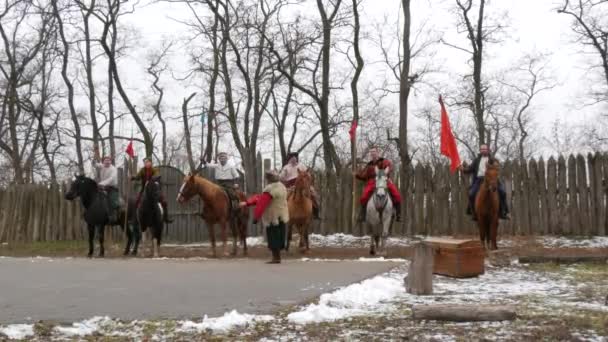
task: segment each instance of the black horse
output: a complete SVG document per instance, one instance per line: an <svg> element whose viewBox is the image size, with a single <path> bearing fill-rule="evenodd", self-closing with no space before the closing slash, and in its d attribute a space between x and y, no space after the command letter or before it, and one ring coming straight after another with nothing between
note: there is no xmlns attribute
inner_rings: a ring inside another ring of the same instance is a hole
<svg viewBox="0 0 608 342"><path fill-rule="evenodd" d="M137 218L142 232L145 232L149 226L152 236L152 244L153 257L159 257L161 240L163 227L163 209L159 202L161 194L160 176L154 177L145 184L140 204L137 210Z"/></svg>
<svg viewBox="0 0 608 342"><path fill-rule="evenodd" d="M104 245L104 227L108 225L118 225L122 228L125 221L125 209L121 208L118 217L118 223L113 223L109 222L109 205L106 193L100 190L97 184L94 180L78 174L73 181L68 192L65 194L65 198L70 201L80 197L82 204L85 209L84 218L88 228L89 248L88 258L93 256L95 231L97 231L100 247L99 256L103 257L105 252ZM132 255L136 255L139 243L141 239L141 234L137 222L135 212L135 199L132 198L128 200L128 215L127 244L123 255L128 255L133 245Z"/></svg>

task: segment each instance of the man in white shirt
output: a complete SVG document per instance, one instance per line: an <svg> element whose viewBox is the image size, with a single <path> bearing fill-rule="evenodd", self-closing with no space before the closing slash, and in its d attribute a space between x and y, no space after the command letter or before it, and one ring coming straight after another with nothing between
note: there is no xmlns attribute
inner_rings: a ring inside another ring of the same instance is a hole
<svg viewBox="0 0 608 342"><path fill-rule="evenodd" d="M235 191L238 187L238 183L240 175L235 165L231 163L228 163L228 155L224 152L219 152L218 157L219 163L206 163L202 157L201 159L202 167L209 167L215 170L215 182L219 185L224 188L233 203L233 208L238 207L238 198Z"/></svg>
<svg viewBox="0 0 608 342"><path fill-rule="evenodd" d="M297 152L290 152L287 157L288 163L284 166L280 172L279 177L280 181L291 191L295 184L296 179L298 175L298 171L303 172L307 172L307 167L299 163L299 156ZM318 195L316 191L311 184L310 191L311 195L311 199L313 203L313 215L315 219L319 219L319 202Z"/></svg>
<svg viewBox="0 0 608 342"><path fill-rule="evenodd" d="M484 144L480 146L480 153L470 166L461 166L460 170L467 174L471 174L472 181L469 193L469 201L467 209L467 214L471 215L474 221L476 219L476 214L474 211L474 204L476 196L480 188L480 186L485 176L488 162L494 162L496 159L491 154L487 145ZM499 180L498 186L499 200L499 217L506 220L510 219L508 205L506 198L506 193L502 182Z"/></svg>
<svg viewBox="0 0 608 342"><path fill-rule="evenodd" d="M101 163L97 162L94 163L95 168L99 170L99 178L98 187L107 194L109 201L109 219L110 223L116 223L120 206L118 186L118 175L116 167L112 164L112 160L110 156L104 156Z"/></svg>

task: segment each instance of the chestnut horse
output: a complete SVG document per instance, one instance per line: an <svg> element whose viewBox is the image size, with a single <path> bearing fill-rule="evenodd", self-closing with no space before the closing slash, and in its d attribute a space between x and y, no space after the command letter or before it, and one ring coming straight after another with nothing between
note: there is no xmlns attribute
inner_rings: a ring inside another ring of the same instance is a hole
<svg viewBox="0 0 608 342"><path fill-rule="evenodd" d="M499 221L499 201L498 188L499 166L498 161L492 163L488 163L483 181L481 185L475 201L475 207L481 242L485 247L493 250L497 249L497 232Z"/></svg>
<svg viewBox="0 0 608 342"><path fill-rule="evenodd" d="M310 189L312 181L311 175L306 171L303 172L299 170L293 189L291 189L287 200L288 204L289 218L287 238L286 249L288 252L292 237L293 227L297 227L299 236L299 248L301 252L306 252L310 250L309 243L309 229L312 219L313 210Z"/></svg>
<svg viewBox="0 0 608 342"><path fill-rule="evenodd" d="M237 255L237 239L239 239L243 247L243 254L247 256L247 246L246 242L248 214L247 208L240 208L232 209L231 202L225 190L220 186L196 174L191 174L185 177L177 197L177 201L182 204L188 201L197 194L203 202L203 211L201 214L202 219L208 224L212 247L212 257L217 257L216 247L215 228L216 223L221 227L221 235L223 243L223 256ZM230 225L233 238L233 251L228 255L227 248L227 234L226 230L228 225ZM246 195L240 191L236 191L239 201L246 201Z"/></svg>

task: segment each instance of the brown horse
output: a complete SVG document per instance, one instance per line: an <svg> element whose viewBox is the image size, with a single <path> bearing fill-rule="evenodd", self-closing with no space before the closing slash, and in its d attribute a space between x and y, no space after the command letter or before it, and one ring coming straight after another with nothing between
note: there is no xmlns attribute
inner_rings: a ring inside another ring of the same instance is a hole
<svg viewBox="0 0 608 342"><path fill-rule="evenodd" d="M481 242L485 247L493 250L497 249L497 232L499 221L499 200L498 189L499 163L495 161L492 163L488 163L483 181L481 185L475 201L475 210L477 214L477 219L480 235Z"/></svg>
<svg viewBox="0 0 608 342"><path fill-rule="evenodd" d="M223 245L223 256L237 255L237 239L241 241L244 255L247 255L247 249L246 238L247 232L248 210L239 208L232 210L230 200L226 192L223 188L200 176L195 173L185 177L177 197L177 201L182 204L188 201L196 195L199 195L203 202L203 211L201 214L202 219L208 224L212 247L212 257L217 257L216 247L215 228L216 223L221 227L221 234ZM232 252L228 255L227 248L227 234L226 230L228 225L230 225L233 238L233 247ZM245 194L240 191L236 191L240 201L246 200Z"/></svg>
<svg viewBox="0 0 608 342"><path fill-rule="evenodd" d="M312 219L313 210L310 189L312 181L312 177L307 171L302 172L298 169L298 175L296 179L295 184L288 197L288 204L289 218L287 240L286 249L288 252L292 237L293 227L297 227L300 238L299 241L299 248L301 252L307 252L310 250L309 243L309 229Z"/></svg>

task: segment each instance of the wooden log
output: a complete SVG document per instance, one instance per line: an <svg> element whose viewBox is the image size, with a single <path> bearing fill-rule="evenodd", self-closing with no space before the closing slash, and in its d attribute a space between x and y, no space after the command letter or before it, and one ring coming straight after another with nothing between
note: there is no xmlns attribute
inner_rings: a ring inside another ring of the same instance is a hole
<svg viewBox="0 0 608 342"><path fill-rule="evenodd" d="M558 161L558 173L557 184L558 193L557 197L558 207L558 220L557 229L555 233L559 234L563 234L569 232L570 216L568 210L568 195L567 172L566 160L563 156L559 156Z"/></svg>
<svg viewBox="0 0 608 342"><path fill-rule="evenodd" d="M576 160L574 156L570 155L568 159L567 166L568 172L568 188L569 192L568 201L569 224L566 228L566 234L575 234L580 232L580 216L578 202L578 194L576 170Z"/></svg>
<svg viewBox="0 0 608 342"><path fill-rule="evenodd" d="M513 206L512 202L513 190L512 161L507 160L504 165L501 171L501 177L504 184L507 200L507 205L513 213ZM513 228L513 220L508 220L501 222L501 227L500 229L501 235L514 235Z"/></svg>
<svg viewBox="0 0 608 342"><path fill-rule="evenodd" d="M414 320L428 320L447 321L462 322L485 321L502 321L515 320L517 316L514 308L510 306L484 305L465 305L443 304L437 304L433 305L414 305L412 309Z"/></svg>
<svg viewBox="0 0 608 342"><path fill-rule="evenodd" d="M557 204L558 189L557 186L557 165L556 160L551 156L547 164L547 192L548 232L550 234L557 234L558 219L559 215Z"/></svg>
<svg viewBox="0 0 608 342"><path fill-rule="evenodd" d="M425 234L424 225L424 195L425 191L424 186L424 169L421 164L417 164L414 170L415 191L414 204L414 223L415 221L414 229L416 234Z"/></svg>
<svg viewBox="0 0 608 342"><path fill-rule="evenodd" d="M549 233L548 214L548 207L546 179L545 163L543 158L541 157L538 164L537 183L538 188L539 204L539 221L540 229L537 230L537 234L541 234L545 235Z"/></svg>
<svg viewBox="0 0 608 342"><path fill-rule="evenodd" d="M404 279L407 293L418 295L429 295L433 293L433 288L432 284L433 278L434 254L433 248L428 244L421 242L414 245L414 252L411 264L406 278Z"/></svg>
<svg viewBox="0 0 608 342"><path fill-rule="evenodd" d="M547 263L569 264L576 263L596 263L605 264L608 260L608 256L587 255L577 256L555 256L540 255L536 256L520 256L518 259L520 264Z"/></svg>
<svg viewBox="0 0 608 342"><path fill-rule="evenodd" d="M590 221L589 190L587 178L586 165L585 157L580 154L577 157L577 185L579 197L579 230L576 231L577 235L583 235L587 236L590 235Z"/></svg>
<svg viewBox="0 0 608 342"><path fill-rule="evenodd" d="M529 171L528 175L529 180L528 195L528 203L530 218L530 224L529 228L526 233L530 235L541 235L542 231L539 229L540 225L540 216L539 197L538 174L538 168L537 163L535 159L531 159L529 163Z"/></svg>

